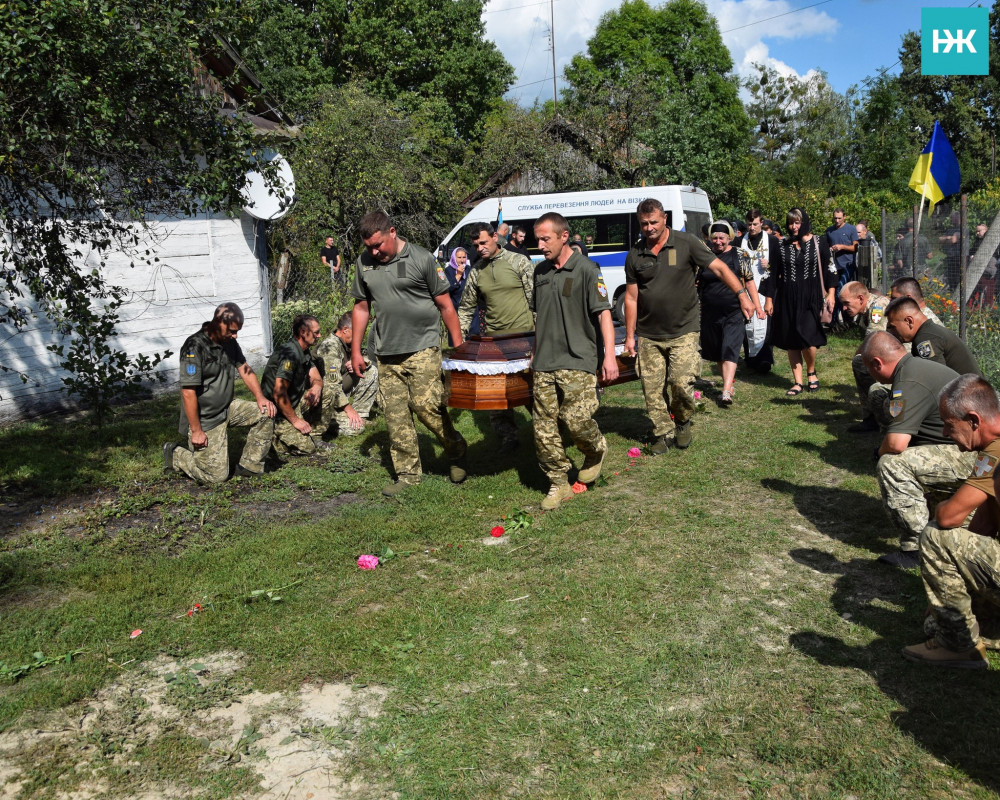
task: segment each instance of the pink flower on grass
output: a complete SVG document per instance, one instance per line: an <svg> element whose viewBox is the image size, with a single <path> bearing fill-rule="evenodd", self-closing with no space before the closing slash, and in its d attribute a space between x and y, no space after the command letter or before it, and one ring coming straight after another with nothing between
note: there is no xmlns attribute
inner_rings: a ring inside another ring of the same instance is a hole
<svg viewBox="0 0 1000 800"><path fill-rule="evenodd" d="M694 391L693 395L695 400L701 400L702 398L702 393L699 391Z"/></svg>
<svg viewBox="0 0 1000 800"><path fill-rule="evenodd" d="M491 529L491 536L498 538L503 536L506 530L501 526L496 526Z"/></svg>
<svg viewBox="0 0 1000 800"><path fill-rule="evenodd" d="M134 639L141 635L144 632L140 629L136 629L132 631L130 635L130 639Z"/></svg>
<svg viewBox="0 0 1000 800"><path fill-rule="evenodd" d="M582 493L587 491L587 485L578 481L573 484L571 488L573 493L577 494Z"/></svg>
<svg viewBox="0 0 1000 800"><path fill-rule="evenodd" d="M357 562L359 568L365 570L373 570L379 566L379 560L377 556L373 555L360 555Z"/></svg>
<svg viewBox="0 0 1000 800"><path fill-rule="evenodd" d="M641 451L639 447L631 447L628 452L628 456L631 458L637 458L641 456Z"/></svg>

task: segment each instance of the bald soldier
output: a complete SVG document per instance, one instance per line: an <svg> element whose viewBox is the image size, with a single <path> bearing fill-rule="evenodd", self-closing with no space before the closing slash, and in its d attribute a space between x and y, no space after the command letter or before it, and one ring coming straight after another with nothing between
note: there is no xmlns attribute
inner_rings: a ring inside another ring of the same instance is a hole
<svg viewBox="0 0 1000 800"><path fill-rule="evenodd" d="M885 312L890 300L881 294L872 293L862 282L850 281L841 288L839 298L845 319L854 317L862 329L866 338L875 331L884 331L888 328ZM852 368L862 409L863 421L847 428L850 433L868 433L880 430L877 415L869 406L869 395L875 383L865 366L861 355L863 341L852 358ZM872 401L880 406L885 396L884 392L889 387L880 387L883 391Z"/></svg>
<svg viewBox="0 0 1000 800"><path fill-rule="evenodd" d="M909 660L930 665L971 669L987 669L982 628L1000 618L1000 463L1000 403L993 387L978 375L966 374L949 382L940 393L939 412L946 433L962 451L974 454L973 466L965 481L952 497L938 505L934 520L923 529L921 540L921 573L929 605L924 621L925 642L904 648L903 655ZM967 528L962 526L971 514L972 518Z"/></svg>
<svg viewBox="0 0 1000 800"><path fill-rule="evenodd" d="M953 493L970 472L974 460L971 454L962 452L946 434L938 408L938 395L945 385L958 376L952 369L934 362L913 357L896 338L886 332L875 332L865 341L862 351L864 362L875 380L892 386L888 410L890 421L877 453L876 473L886 510L900 534L899 550L879 557L880 562L906 569L919 565L920 535L930 519L929 505Z"/></svg>
<svg viewBox="0 0 1000 800"><path fill-rule="evenodd" d="M456 347L463 342L457 316L449 295L450 283L431 253L401 238L387 215L377 210L364 216L358 226L366 250L358 258L352 293L356 301L352 313L352 330L360 332L367 328L373 302L379 310L375 325L375 348L378 359L380 404L384 410L396 480L381 491L391 497L420 482L422 474L417 435L412 417L414 413L439 440L450 463L449 478L455 484L466 479L465 461L466 441L455 429L445 403L440 346L440 323L442 319ZM351 363L354 376L363 377L367 369L359 335L352 338Z"/></svg>
<svg viewBox="0 0 1000 800"><path fill-rule="evenodd" d="M489 223L476 223L468 234L480 258L469 272L458 310L459 321L463 337L467 336L479 305L485 309L484 334L488 336L533 332L535 325L532 310L534 264L527 256L500 246L498 235ZM513 451L518 447L519 439L515 416L512 409L490 411L491 424L501 440L499 452L504 453Z"/></svg>
<svg viewBox="0 0 1000 800"><path fill-rule="evenodd" d="M887 315L890 331L905 344L910 344L912 355L946 365L960 374L979 374L980 370L975 358L964 342L952 331L929 320L924 314L916 301L908 297L901 297L891 301L887 309Z"/></svg>

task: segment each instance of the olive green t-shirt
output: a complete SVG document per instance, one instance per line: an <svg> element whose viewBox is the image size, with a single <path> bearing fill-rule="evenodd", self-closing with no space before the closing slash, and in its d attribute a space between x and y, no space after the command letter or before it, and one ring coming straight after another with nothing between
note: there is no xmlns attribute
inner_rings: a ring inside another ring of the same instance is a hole
<svg viewBox="0 0 1000 800"><path fill-rule="evenodd" d="M943 422L939 413L938 397L941 389L959 375L954 370L937 363L905 354L899 362L893 375L889 405L890 424L887 433L910 434L912 445L945 444L955 443L943 433Z"/></svg>
<svg viewBox="0 0 1000 800"><path fill-rule="evenodd" d="M536 313L536 340L532 369L541 372L550 372L561 369L580 370L595 374L599 367L599 331L596 318L602 311L609 310L608 293L600 268L596 263L575 252L561 269L549 261L542 261L534 269L533 309Z"/></svg>
<svg viewBox="0 0 1000 800"><path fill-rule="evenodd" d="M274 402L274 389L277 378L283 379L288 383L287 390L288 399L293 408L297 407L301 399L310 386L309 373L315 364L312 354L303 351L297 340L292 339L273 352L267 361L261 380L261 389L264 396Z"/></svg>
<svg viewBox="0 0 1000 800"><path fill-rule="evenodd" d="M458 310L460 323L464 334L471 326L476 307L481 303L485 308L485 331L487 335L530 331L534 329L534 320L531 310L534 266L529 258L518 253L500 248L492 259L479 261L470 271Z"/></svg>
<svg viewBox="0 0 1000 800"><path fill-rule="evenodd" d="M973 467L972 474L966 479L965 483L986 493L995 507L995 511L1000 512L1000 504L997 493L997 480L1000 473L1000 437L989 443L984 450L978 452Z"/></svg>
<svg viewBox="0 0 1000 800"><path fill-rule="evenodd" d="M960 374L974 373L980 375L980 370L972 353L958 335L942 326L927 320L917 331L911 343L911 351L914 356L948 366Z"/></svg>
<svg viewBox="0 0 1000 800"><path fill-rule="evenodd" d="M637 285L638 293L636 335L655 340L671 339L700 330L700 313L696 282L700 269L707 267L716 257L699 237L669 228L669 235L665 244L655 256L642 241L630 250L625 261L626 285Z"/></svg>
<svg viewBox="0 0 1000 800"><path fill-rule="evenodd" d="M358 259L352 293L355 299L378 304L378 313L375 323L375 353L380 356L411 353L440 345L440 313L433 298L449 291L450 285L443 269L427 250L405 241L396 256L386 264L377 263L366 251Z"/></svg>
<svg viewBox="0 0 1000 800"><path fill-rule="evenodd" d="M246 361L239 344L233 339L217 345L208 335L207 330L204 326L202 330L186 339L180 351L180 387L195 389L198 400L199 419L203 430L207 432L226 421L229 407L234 397L234 387L238 367ZM190 431L182 400L178 430L185 437Z"/></svg>

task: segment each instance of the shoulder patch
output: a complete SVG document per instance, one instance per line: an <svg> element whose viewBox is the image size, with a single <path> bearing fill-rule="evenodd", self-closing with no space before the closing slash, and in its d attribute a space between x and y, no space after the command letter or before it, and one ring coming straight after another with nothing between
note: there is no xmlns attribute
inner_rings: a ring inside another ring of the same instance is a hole
<svg viewBox="0 0 1000 800"><path fill-rule="evenodd" d="M873 325L878 325L881 321L884 315L884 308L880 305L873 305L871 309L871 321Z"/></svg>
<svg viewBox="0 0 1000 800"><path fill-rule="evenodd" d="M891 417L896 418L901 417L905 409L905 399L903 398L901 390L897 390L892 393L889 405L888 411Z"/></svg>
<svg viewBox="0 0 1000 800"><path fill-rule="evenodd" d="M190 359L194 359L196 356L194 349L184 354L184 357Z"/></svg>
<svg viewBox="0 0 1000 800"><path fill-rule="evenodd" d="M597 281L597 290L603 299L608 297L608 291L602 275L599 274Z"/></svg>
<svg viewBox="0 0 1000 800"><path fill-rule="evenodd" d="M194 364L187 364L186 369L186 374L193 376L197 373L197 366Z"/></svg>
<svg viewBox="0 0 1000 800"><path fill-rule="evenodd" d="M993 475L996 469L999 459L984 452L980 452L974 465L973 476L978 478L987 477Z"/></svg>
<svg viewBox="0 0 1000 800"><path fill-rule="evenodd" d="M438 278L444 281L447 281L447 278L443 268L440 266L438 266L436 271L437 271Z"/></svg>
<svg viewBox="0 0 1000 800"><path fill-rule="evenodd" d="M916 344L916 355L923 359L934 359L935 353L932 341L926 340Z"/></svg>
<svg viewBox="0 0 1000 800"><path fill-rule="evenodd" d="M283 370L288 371L292 370L292 361L290 360L286 360L283 365Z"/></svg>

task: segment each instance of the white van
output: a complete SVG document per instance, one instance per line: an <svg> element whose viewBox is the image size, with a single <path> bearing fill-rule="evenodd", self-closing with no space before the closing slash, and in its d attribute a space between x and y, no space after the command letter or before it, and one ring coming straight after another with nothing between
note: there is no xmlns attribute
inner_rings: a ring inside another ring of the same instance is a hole
<svg viewBox="0 0 1000 800"><path fill-rule="evenodd" d="M670 227L699 234L703 225L712 222L710 202L704 190L692 186L668 185L621 189L515 196L483 200L457 224L438 247L438 257L448 259L453 249L460 246L470 248L469 228L473 223L484 222L496 224L501 201L503 221L513 227L518 224L526 229L525 246L535 261L541 260L533 232L533 221L548 211L556 211L568 219L571 234L594 237L592 246L588 248L588 256L600 265L611 296L616 317L622 322L625 285L624 264L627 251L640 237L636 213L637 205L646 198L656 198L663 204Z"/></svg>

